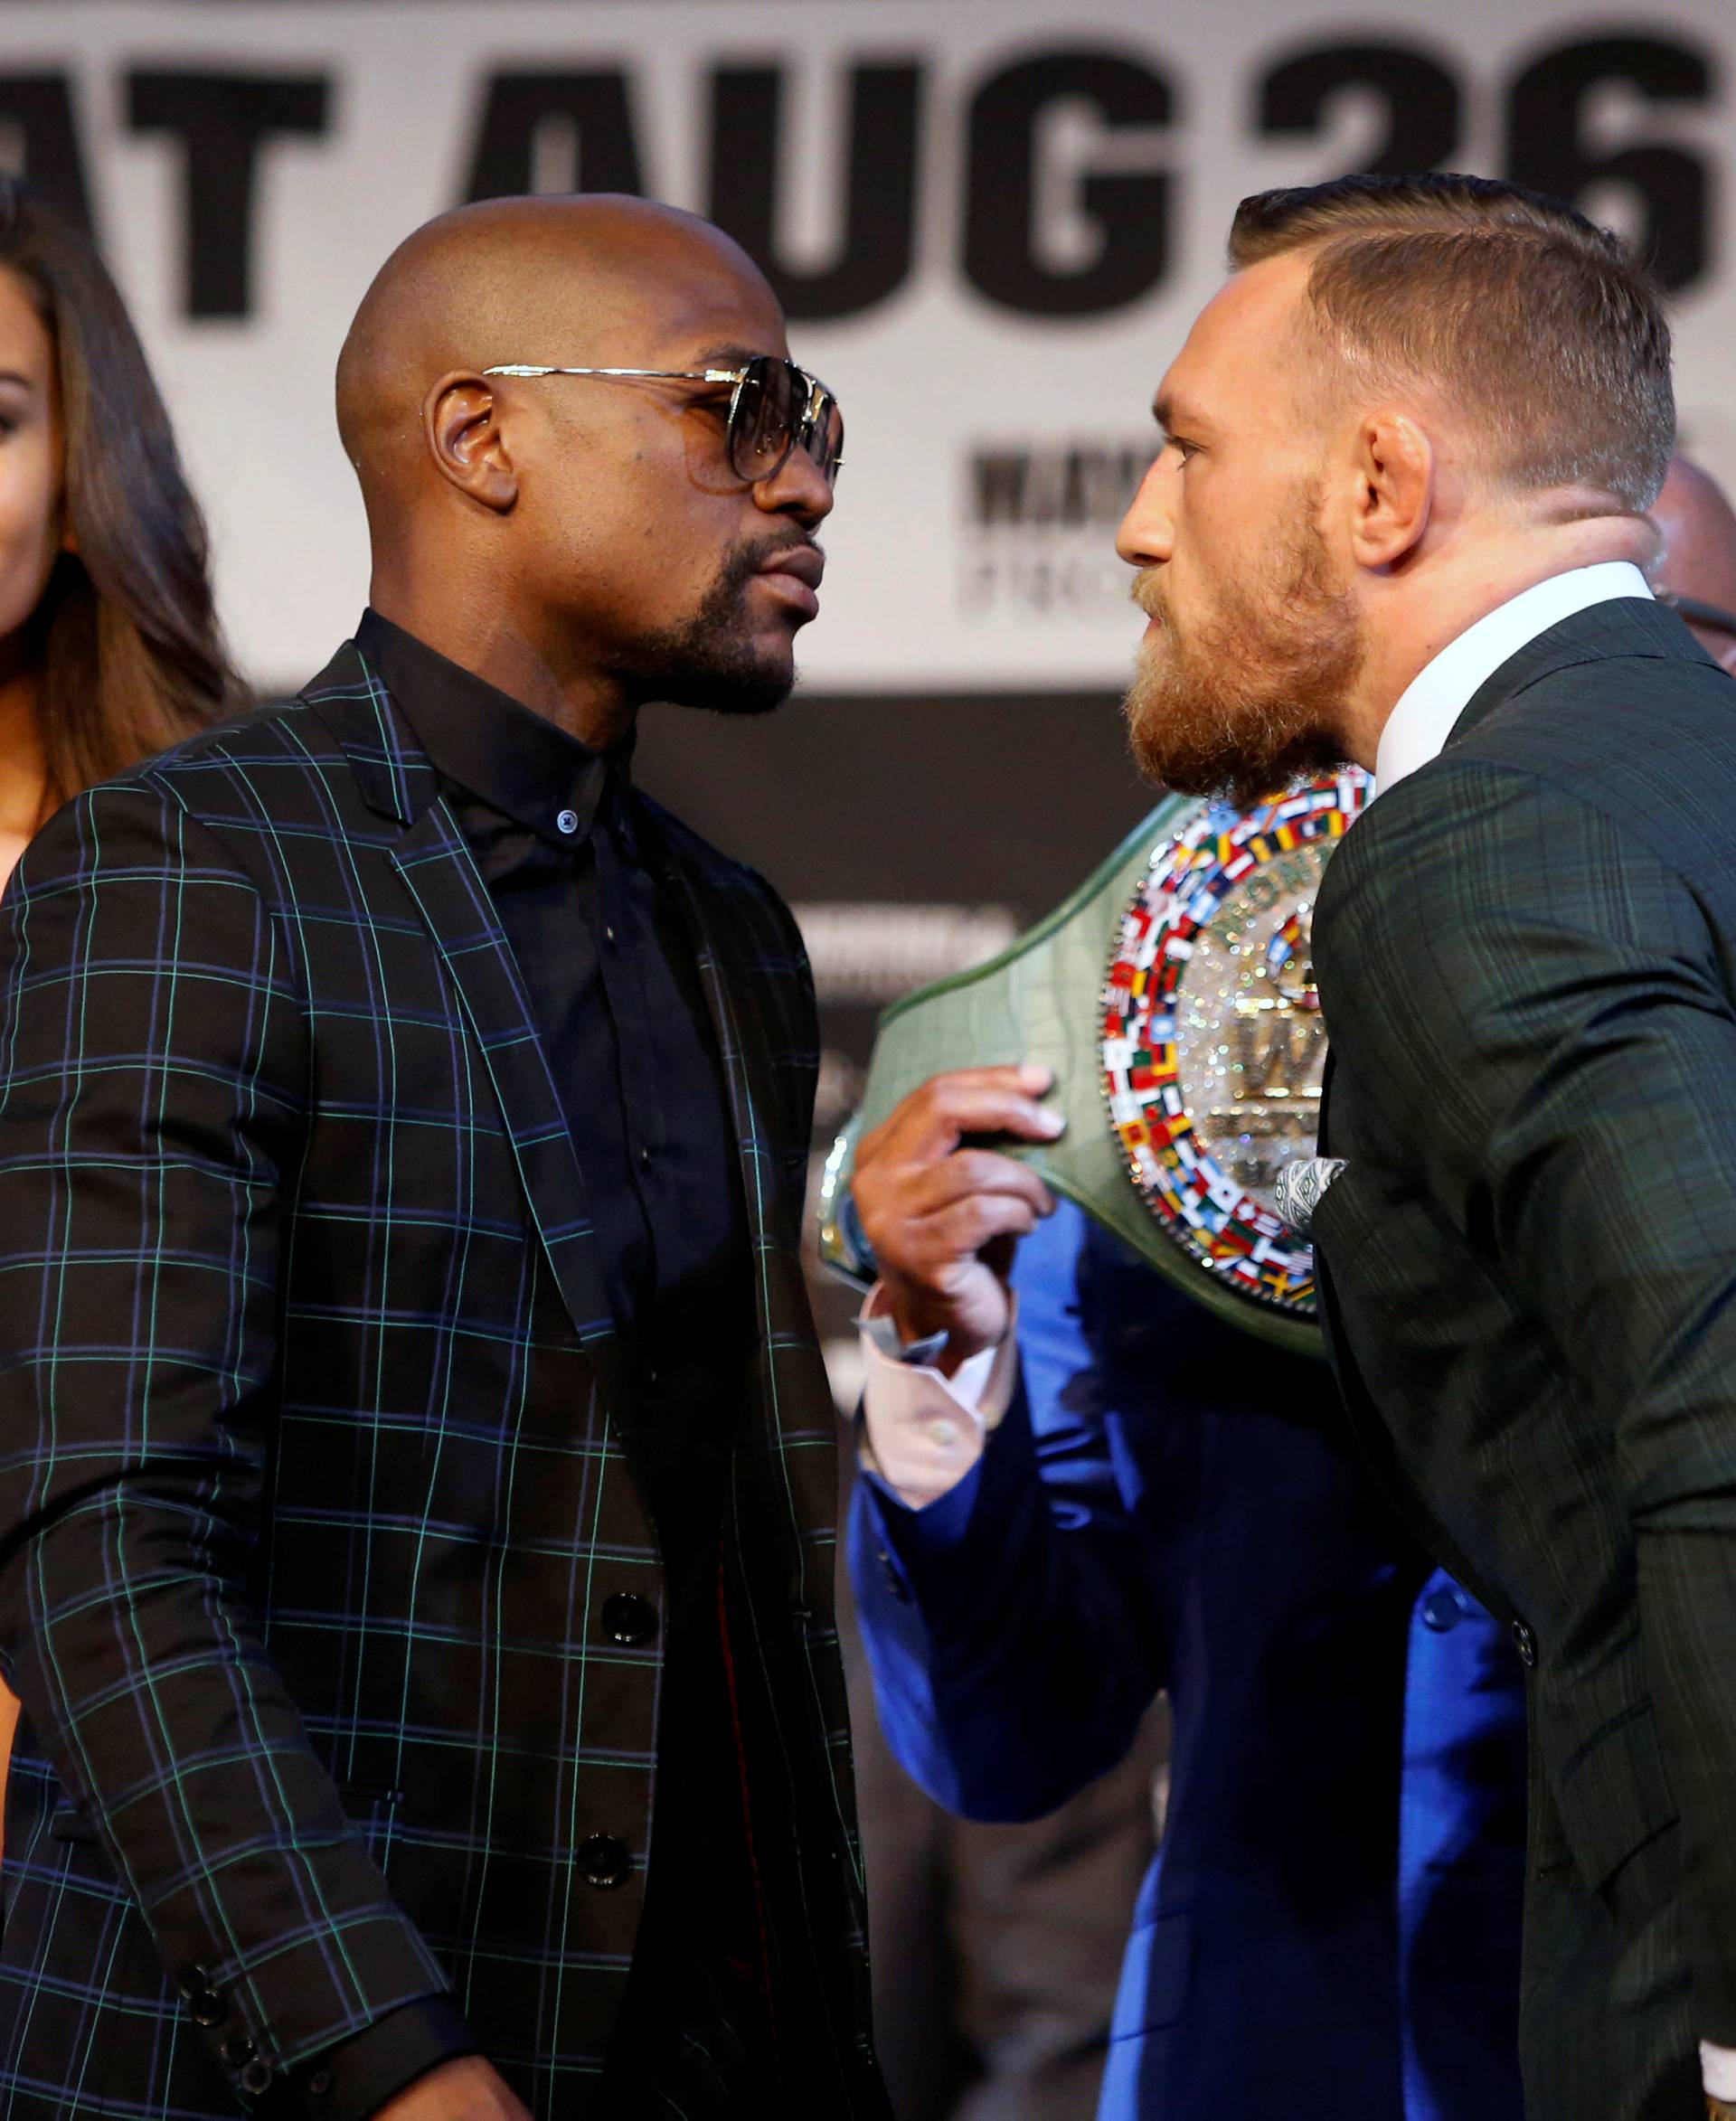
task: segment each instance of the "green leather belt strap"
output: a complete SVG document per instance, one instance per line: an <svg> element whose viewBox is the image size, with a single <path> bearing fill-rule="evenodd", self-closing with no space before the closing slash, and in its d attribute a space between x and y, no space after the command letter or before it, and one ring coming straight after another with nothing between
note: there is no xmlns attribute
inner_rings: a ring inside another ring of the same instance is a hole
<svg viewBox="0 0 1736 2121"><path fill-rule="evenodd" d="M857 1139L885 1119L902 1098L936 1075L966 1068L1030 1062L1049 1067L1055 1082L1047 1102L1065 1115L1066 1131L1052 1145L996 1144L1041 1172L1047 1183L1126 1241L1138 1256L1215 1314L1283 1346L1318 1355L1320 1331L1309 1319L1271 1314L1221 1283L1169 1233L1143 1201L1129 1174L1108 1115L1099 1037L1103 985L1122 915L1160 846L1191 824L1206 806L1199 798L1177 797L1160 803L1066 901L989 962L916 992L889 1008L882 1019L860 1112L831 1153L821 1191L821 1255L846 1275L860 1265L842 1205L846 1198Z"/></svg>

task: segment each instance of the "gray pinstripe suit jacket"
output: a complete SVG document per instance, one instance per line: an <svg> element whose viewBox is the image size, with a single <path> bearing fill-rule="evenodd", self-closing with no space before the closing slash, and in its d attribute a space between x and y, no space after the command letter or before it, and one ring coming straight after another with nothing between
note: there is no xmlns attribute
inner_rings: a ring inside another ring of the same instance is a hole
<svg viewBox="0 0 1736 2121"><path fill-rule="evenodd" d="M1530 1672L1533 1771L1523 2037L1529 2111L1548 2121L1632 2121L1698 2113L1696 2036L1736 2045L1736 689L1661 607L1628 599L1575 615L1520 651L1472 701L1442 757L1382 797L1347 837L1323 885L1313 937L1334 1057L1326 1132L1345 1165L1314 1221L1335 1357L1354 1418L1429 1543L1512 1627Z"/></svg>
<svg viewBox="0 0 1736 2121"><path fill-rule="evenodd" d="M8 2114L222 2115L400 2003L448 1986L538 2113L572 2115L598 2068L634 1946L652 1805L659 1652L611 1642L599 1614L624 1589L661 1606L657 1545L632 1473L634 1390L608 1323L580 1172L512 957L474 866L406 725L352 646L297 702L212 734L71 805L32 844L0 918L0 1654L27 1708L7 1815L0 2069ZM730 1553L753 1635L737 1652L763 1684L811 1931L856 2113L882 2112L867 2048L860 1902L843 1692L833 1625L834 1422L797 1258L816 1047L811 988L794 923L765 883L665 819L732 1098L755 1258L762 1349L733 1476ZM627 1884L588 1884L573 1851L604 1831L635 1853Z"/></svg>

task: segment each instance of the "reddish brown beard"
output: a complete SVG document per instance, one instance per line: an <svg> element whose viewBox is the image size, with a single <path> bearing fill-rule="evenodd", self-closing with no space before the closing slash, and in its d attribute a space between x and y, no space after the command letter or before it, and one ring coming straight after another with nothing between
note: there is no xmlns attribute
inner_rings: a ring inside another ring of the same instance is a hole
<svg viewBox="0 0 1736 2121"><path fill-rule="evenodd" d="M1364 646L1354 614L1331 582L1324 542L1311 527L1294 541L1274 579L1253 589L1227 588L1214 614L1181 634L1174 629L1162 597L1160 570L1138 578L1134 598L1163 629L1144 646L1125 703L1132 755L1145 777L1178 793L1228 796L1242 806L1344 760L1344 746L1338 731L1345 701L1363 663Z"/></svg>

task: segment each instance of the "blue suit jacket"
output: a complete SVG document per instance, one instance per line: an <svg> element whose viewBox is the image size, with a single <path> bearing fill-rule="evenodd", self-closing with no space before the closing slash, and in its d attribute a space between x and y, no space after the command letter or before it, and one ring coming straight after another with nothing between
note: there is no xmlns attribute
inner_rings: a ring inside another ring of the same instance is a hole
<svg viewBox="0 0 1736 2121"><path fill-rule="evenodd" d="M1119 1758L1156 1690L1168 1688L1175 1720L1164 1845L1146 1882L1120 1983L1102 2116L1183 2117L1270 2109L1311 2121L1519 2121L1515 2030L1524 1801L1522 1673L1507 1640L1469 1597L1413 1553L1354 1459L1326 1366L1275 1351L1196 1307L1078 1211L1065 1206L1020 1252L1022 1388L974 1473L926 1511L909 1511L870 1475L857 1487L851 1559L882 1719L894 1752L936 1800L973 1818L1039 1816Z"/></svg>

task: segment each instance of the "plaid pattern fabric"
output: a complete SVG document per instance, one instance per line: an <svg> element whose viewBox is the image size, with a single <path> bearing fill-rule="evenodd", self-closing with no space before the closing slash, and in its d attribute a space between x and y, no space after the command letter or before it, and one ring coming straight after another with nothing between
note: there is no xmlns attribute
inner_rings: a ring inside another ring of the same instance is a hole
<svg viewBox="0 0 1736 2121"><path fill-rule="evenodd" d="M1518 654L1472 702L1444 756L1380 798L1335 855L1319 897L1313 939L1334 1056L1322 1144L1345 1166L1316 1206L1313 1226L1335 1354L1354 1416L1429 1545L1509 1626L1530 1672L1533 1770L1523 2040L1529 2112L1628 2121L1695 2107L1695 2038L1736 2044L1736 1723L1730 1708L1736 1654L1736 692L1670 613L1625 599L1567 619Z"/></svg>
<svg viewBox="0 0 1736 2121"><path fill-rule="evenodd" d="M293 2068L405 2001L448 1986L536 2112L566 2116L598 2069L634 1945L653 1802L659 1652L614 1643L599 1615L620 1591L662 1608L657 1545L633 1476L634 1385L609 1325L579 1164L512 957L471 859L401 717L352 646L297 702L204 737L70 806L32 844L0 919L0 1646L26 1711L8 1805L0 2067L9 2113L229 2116ZM780 1763L798 1818L808 1924L863 2113L875 2113L843 1688L832 1616L835 1430L796 1251L816 1054L812 991L792 920L765 884L664 816L722 1049L742 1160L762 1327L754 1420L737 1455L732 1543ZM580 1851L604 1833L632 1852L627 1883L590 1884Z"/></svg>

